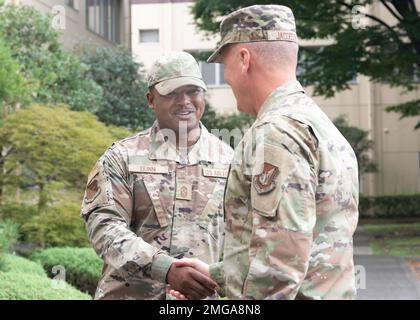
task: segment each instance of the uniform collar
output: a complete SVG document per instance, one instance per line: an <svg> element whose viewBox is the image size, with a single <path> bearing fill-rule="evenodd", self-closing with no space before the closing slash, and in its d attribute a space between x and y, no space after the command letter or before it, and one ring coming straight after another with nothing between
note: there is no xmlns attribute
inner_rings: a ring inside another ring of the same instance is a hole
<svg viewBox="0 0 420 320"><path fill-rule="evenodd" d="M260 119L264 114L273 109L279 107L278 102L283 98L289 95L300 92L304 93L305 92L298 80L292 80L276 88L268 97L263 104L261 108L258 113L257 118Z"/></svg>
<svg viewBox="0 0 420 320"><path fill-rule="evenodd" d="M203 124L200 121L200 127L201 129L200 136L196 143L184 151L178 150L175 145L168 140L165 142L165 136L163 132L159 127L156 120L150 130L149 159L154 160L163 160L174 161L183 164L193 165L198 163L201 161L212 162L216 161L215 155L212 154L211 150L212 148L210 138L210 134Z"/></svg>

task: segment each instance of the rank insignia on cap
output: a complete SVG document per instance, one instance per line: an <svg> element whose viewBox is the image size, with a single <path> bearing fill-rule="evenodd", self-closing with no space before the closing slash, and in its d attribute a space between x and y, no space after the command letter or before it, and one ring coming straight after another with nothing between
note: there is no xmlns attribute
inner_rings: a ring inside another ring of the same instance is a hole
<svg viewBox="0 0 420 320"><path fill-rule="evenodd" d="M93 201L99 194L101 190L99 186L98 187L98 182L96 178L94 178L88 185L86 189L86 195L85 202L88 203Z"/></svg>
<svg viewBox="0 0 420 320"><path fill-rule="evenodd" d="M279 173L279 171L278 167L272 165L266 162L265 161L263 171L261 174L254 176L253 181L254 188L255 188L258 194L266 194L270 192L275 189L276 185L276 181L275 180Z"/></svg>

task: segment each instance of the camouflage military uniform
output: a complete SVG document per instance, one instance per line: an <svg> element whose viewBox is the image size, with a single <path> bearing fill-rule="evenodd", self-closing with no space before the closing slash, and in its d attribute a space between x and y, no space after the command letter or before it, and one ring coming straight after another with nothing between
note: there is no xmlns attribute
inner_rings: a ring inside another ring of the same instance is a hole
<svg viewBox="0 0 420 320"><path fill-rule="evenodd" d="M352 238L358 219L358 169L356 157L350 145L319 107L307 96L298 81L291 81L277 88L267 99L261 108L254 124L247 132L235 152L228 179L225 196L226 233L223 263L210 266L210 273L224 288L229 299L354 299L356 294L354 272ZM265 6L255 6L261 14ZM273 6L267 6L271 15ZM252 23L252 19L247 19L248 23Z"/></svg>
<svg viewBox="0 0 420 320"><path fill-rule="evenodd" d="M165 299L165 279L168 269L174 258L196 257L208 263L219 262L223 245L223 194L232 150L207 131L203 125L199 141L192 147L185 159L170 143L166 142L155 124L152 128L136 135L113 144L98 161L89 176L81 215L86 220L89 238L95 250L105 261L102 277L99 282L95 299Z"/></svg>
<svg viewBox="0 0 420 320"><path fill-rule="evenodd" d="M185 257L196 257L208 263L220 261L224 237L224 224L223 195L230 161L234 151L214 136L201 124L201 132L198 141L188 149L175 147L171 135L172 131L159 130L157 122L147 130L113 144L98 161L89 176L81 213L86 222L89 238L95 250L104 260L103 274L99 282L95 299L166 299L166 275L174 259ZM185 85L193 85L206 88L197 64L193 57L184 52L163 56L155 63L148 76L148 84L163 94Z"/></svg>

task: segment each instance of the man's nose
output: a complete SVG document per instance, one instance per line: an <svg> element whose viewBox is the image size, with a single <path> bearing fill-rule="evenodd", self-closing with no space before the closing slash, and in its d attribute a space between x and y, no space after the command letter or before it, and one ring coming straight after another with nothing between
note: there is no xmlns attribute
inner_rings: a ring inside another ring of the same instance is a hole
<svg viewBox="0 0 420 320"><path fill-rule="evenodd" d="M186 93L188 92L182 92L177 95L177 102L176 100L177 105L183 106L190 105L191 103L191 97Z"/></svg>

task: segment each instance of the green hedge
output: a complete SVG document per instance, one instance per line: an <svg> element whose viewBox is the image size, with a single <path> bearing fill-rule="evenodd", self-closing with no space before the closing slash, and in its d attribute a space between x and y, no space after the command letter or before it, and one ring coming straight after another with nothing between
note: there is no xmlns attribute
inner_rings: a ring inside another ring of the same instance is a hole
<svg viewBox="0 0 420 320"><path fill-rule="evenodd" d="M85 247L89 245L84 222L80 217L80 203L78 202L65 201L63 200L45 209L45 211L40 214L34 215L24 223L21 225L21 232L24 234L27 241L39 244L44 244L45 247L61 247L65 246L78 247Z"/></svg>
<svg viewBox="0 0 420 320"><path fill-rule="evenodd" d="M43 268L40 264L21 257L9 254L5 254L3 258L3 264L2 271L6 272L19 273L23 273L47 277L47 275Z"/></svg>
<svg viewBox="0 0 420 320"><path fill-rule="evenodd" d="M81 292L66 283L62 283L62 287L57 285L56 281L36 274L31 274L11 272L0 272L0 300L88 300L92 298L88 295Z"/></svg>
<svg viewBox="0 0 420 320"><path fill-rule="evenodd" d="M67 191L65 200L61 200L48 207L39 215L36 205L31 205L11 203L0 206L0 218L11 220L20 226L20 233L19 242L33 243L39 246L50 247L61 247L65 246L78 247L86 247L90 245L87 236L84 221L80 217L80 199L71 191ZM57 190L60 186L57 182Z"/></svg>
<svg viewBox="0 0 420 320"><path fill-rule="evenodd" d="M93 295L96 289L98 281L101 275L103 262L96 254L92 248L75 248L65 247L63 248L50 248L38 251L35 252L31 257L31 259L38 262L43 266L45 271L50 274L53 267L59 265L63 266L65 270L66 281L82 291L87 292Z"/></svg>
<svg viewBox="0 0 420 320"><path fill-rule="evenodd" d="M5 262L4 259L5 259L5 255L9 252L11 248L16 242L19 234L18 229L18 225L14 222L8 219L7 220L1 221L0 224L0 270L3 270Z"/></svg>
<svg viewBox="0 0 420 320"><path fill-rule="evenodd" d="M407 218L420 217L420 197L419 193L414 195L383 196L371 197L360 197L359 210L361 218Z"/></svg>
<svg viewBox="0 0 420 320"><path fill-rule="evenodd" d="M37 207L34 205L23 204L17 203L5 203L0 206L0 218L7 219L15 221L19 226L23 225L28 222L31 218L37 214Z"/></svg>

